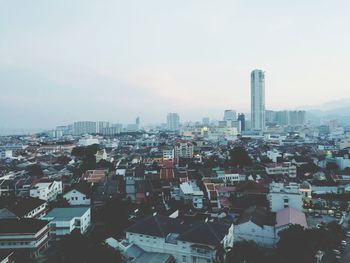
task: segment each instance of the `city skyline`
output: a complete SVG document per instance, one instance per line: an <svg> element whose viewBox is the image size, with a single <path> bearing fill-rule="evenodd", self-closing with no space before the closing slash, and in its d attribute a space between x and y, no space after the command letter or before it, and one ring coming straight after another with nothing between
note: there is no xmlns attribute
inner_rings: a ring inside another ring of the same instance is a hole
<svg viewBox="0 0 350 263"><path fill-rule="evenodd" d="M250 90L249 75L252 69L261 67L266 73L266 109L278 110L295 109L310 105L319 105L329 101L343 99L348 89L346 85L347 66L350 56L348 45L350 38L345 32L350 21L346 11L350 3L340 0L330 3L326 1L297 1L282 3L278 1L223 1L219 3L210 1L177 1L171 4L160 1L107 1L103 3L96 1L36 1L31 4L16 0L12 1L0 1L0 33L3 37L0 46L0 110L1 128L47 128L80 120L101 120L131 123L139 114L144 123L163 123L166 112L178 112L184 120L199 120L206 114L212 119L221 119L223 109L234 109L238 112L250 112ZM330 97L329 88L333 91Z"/></svg>

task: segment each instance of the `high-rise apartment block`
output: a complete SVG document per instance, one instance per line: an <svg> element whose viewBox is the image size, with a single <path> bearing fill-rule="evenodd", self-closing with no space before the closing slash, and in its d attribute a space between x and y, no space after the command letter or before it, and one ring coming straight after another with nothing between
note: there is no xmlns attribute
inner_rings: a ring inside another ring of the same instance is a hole
<svg viewBox="0 0 350 263"><path fill-rule="evenodd" d="M167 118L167 129L171 131L175 131L179 130L180 126L180 118L178 113L168 113Z"/></svg>

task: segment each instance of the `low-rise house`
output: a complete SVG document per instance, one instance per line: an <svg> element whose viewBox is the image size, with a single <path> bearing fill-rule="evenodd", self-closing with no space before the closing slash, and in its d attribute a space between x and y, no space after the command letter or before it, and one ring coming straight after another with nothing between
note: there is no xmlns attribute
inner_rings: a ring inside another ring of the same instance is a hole
<svg viewBox="0 0 350 263"><path fill-rule="evenodd" d="M47 221L43 220L28 218L19 219L0 219L0 251L3 250L21 251L30 253L32 256L36 256L42 249L48 246L49 236L49 226Z"/></svg>
<svg viewBox="0 0 350 263"><path fill-rule="evenodd" d="M284 230L290 226L293 225L299 225L305 228L308 228L306 217L304 213L296 209L289 207L280 210L276 212L276 231L277 233Z"/></svg>
<svg viewBox="0 0 350 263"><path fill-rule="evenodd" d="M235 242L246 241L254 241L259 245L265 247L275 247L279 239L278 233L286 229L292 225L299 225L305 228L308 228L305 215L304 213L294 208L289 207L279 210L275 213L267 210L261 207L250 207L240 216L234 226L234 234Z"/></svg>
<svg viewBox="0 0 350 263"><path fill-rule="evenodd" d="M233 225L221 223L199 222L189 224L185 223L178 219L171 218L164 216L156 215L145 218L126 229L126 236L127 242L132 243L136 245L145 251L150 252L155 252L169 254L173 256L177 262L187 262L191 263L206 262L212 262L216 257L220 246L224 248L233 246Z"/></svg>
<svg viewBox="0 0 350 263"><path fill-rule="evenodd" d="M30 190L30 196L36 198L47 201L52 201L56 200L58 195L62 193L63 189L62 185L62 181L55 181L51 182L43 182L35 184Z"/></svg>
<svg viewBox="0 0 350 263"><path fill-rule="evenodd" d="M204 193L199 188L196 184L195 182L190 181L188 182L184 182L180 184L179 189L180 187L179 195L181 199L185 200L185 202L189 202L193 204L194 208L201 209L203 208L203 199Z"/></svg>
<svg viewBox="0 0 350 263"><path fill-rule="evenodd" d="M297 167L290 162L285 162L281 163L275 163L265 164L265 170L268 175L279 175L281 176L286 175L290 177L291 178L295 178L297 174Z"/></svg>
<svg viewBox="0 0 350 263"><path fill-rule="evenodd" d="M218 179L222 179L225 184L228 185L232 185L246 180L246 175L242 175L234 171L228 170L216 170L217 177Z"/></svg>
<svg viewBox="0 0 350 263"><path fill-rule="evenodd" d="M81 234L85 234L87 231L91 223L91 214L90 207L69 207L67 208L55 208L48 213L43 219L50 222L51 232L52 235L57 237L69 234L75 229L79 230Z"/></svg>
<svg viewBox="0 0 350 263"><path fill-rule="evenodd" d="M4 208L8 209L11 213L15 214L17 218L40 218L46 214L47 208L47 202L43 200L36 198L28 197L25 197L21 198L4 198L0 200L0 208Z"/></svg>
<svg viewBox="0 0 350 263"><path fill-rule="evenodd" d="M92 190L90 185L85 183L80 183L75 185L63 195L63 198L67 200L70 205L75 206L90 206L91 204L91 194Z"/></svg>
<svg viewBox="0 0 350 263"><path fill-rule="evenodd" d="M235 242L244 241L254 241L259 245L265 247L272 247L276 244L275 221L275 214L261 207L250 207L243 213L235 224L234 229L234 234Z"/></svg>

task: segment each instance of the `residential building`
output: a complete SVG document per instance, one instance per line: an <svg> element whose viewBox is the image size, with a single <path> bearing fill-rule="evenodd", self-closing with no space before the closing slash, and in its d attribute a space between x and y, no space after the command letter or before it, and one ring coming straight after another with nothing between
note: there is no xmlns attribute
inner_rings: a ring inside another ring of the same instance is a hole
<svg viewBox="0 0 350 263"><path fill-rule="evenodd" d="M253 241L259 245L265 247L275 247L279 239L279 233L292 225L299 225L305 228L308 228L305 215L302 211L289 207L281 209L275 212L271 212L261 207L255 207L255 206L247 209L238 219L234 226L234 234L235 242L248 241Z"/></svg>
<svg viewBox="0 0 350 263"><path fill-rule="evenodd" d="M90 206L91 204L91 192L92 192L90 184L84 183L80 183L72 187L72 189L68 190L63 196L68 202L70 205L75 206Z"/></svg>
<svg viewBox="0 0 350 263"><path fill-rule="evenodd" d="M290 226L293 225L299 225L305 228L309 228L308 227L305 214L301 211L291 207L288 207L277 211L276 216L276 233L277 233L286 229Z"/></svg>
<svg viewBox="0 0 350 263"><path fill-rule="evenodd" d="M178 113L168 113L167 118L167 129L170 131L178 131L180 127L180 118Z"/></svg>
<svg viewBox="0 0 350 263"><path fill-rule="evenodd" d="M268 175L282 175L280 176L286 175L290 177L291 178L295 178L297 174L297 169L296 165L295 165L290 162L285 162L281 163L271 163L265 164L265 170Z"/></svg>
<svg viewBox="0 0 350 263"><path fill-rule="evenodd" d="M73 125L73 134L75 135L92 134L96 134L97 132L97 124L96 122L88 121L78 121L80 122L75 122Z"/></svg>
<svg viewBox="0 0 350 263"><path fill-rule="evenodd" d="M224 115L223 121L224 119L224 121L229 122L235 121L237 120L236 111L234 110L225 110Z"/></svg>
<svg viewBox="0 0 350 263"><path fill-rule="evenodd" d="M192 204L194 208L198 209L202 209L203 207L203 201L204 193L200 189L195 182L196 181L187 181L189 182L184 182L180 184L179 189L179 195L181 199Z"/></svg>
<svg viewBox="0 0 350 263"><path fill-rule="evenodd" d="M234 171L228 170L215 170L216 174L218 179L222 179L225 184L228 185L232 185L246 180L246 175L241 175L238 173Z"/></svg>
<svg viewBox="0 0 350 263"><path fill-rule="evenodd" d="M223 223L201 222L197 222L189 224L185 223L178 219L157 215L148 217L137 222L126 230L126 239L129 243L133 243L145 251L163 253L173 255L177 262L197 263L202 262L212 262L216 256L216 250L218 246L229 247L233 246L233 225Z"/></svg>
<svg viewBox="0 0 350 263"><path fill-rule="evenodd" d="M254 241L259 245L265 247L272 247L276 244L275 221L275 215L264 208L260 207L250 207L241 215L234 227L234 236L235 242L246 241Z"/></svg>
<svg viewBox="0 0 350 263"><path fill-rule="evenodd" d="M194 154L194 146L191 142L185 141L180 141L176 143L174 149L175 153L175 157L176 159L183 158L192 158Z"/></svg>
<svg viewBox="0 0 350 263"><path fill-rule="evenodd" d="M63 189L62 188L62 181L54 181L52 182L38 183L33 186L30 190L30 196L36 198L47 201L52 201L56 200L57 196L62 193Z"/></svg>
<svg viewBox="0 0 350 263"><path fill-rule="evenodd" d="M39 218L39 219L46 214L47 208L47 202L43 200L37 198L27 197L24 197L20 198L1 198L0 201L0 208L5 208L19 218Z"/></svg>
<svg viewBox="0 0 350 263"><path fill-rule="evenodd" d="M261 70L254 70L251 74L251 129L254 130L258 130L260 131L265 129L265 76L263 71Z"/></svg>
<svg viewBox="0 0 350 263"><path fill-rule="evenodd" d="M110 123L105 121L100 121L96 122L96 132L100 134L102 134L104 129L108 128L110 127Z"/></svg>
<svg viewBox="0 0 350 263"><path fill-rule="evenodd" d="M175 151L173 147L164 147L162 150L163 161L164 160L174 160L175 156Z"/></svg>
<svg viewBox="0 0 350 263"><path fill-rule="evenodd" d="M49 235L49 226L47 221L43 220L28 218L19 219L15 218L10 219L0 219L0 251L3 250L21 251L30 253L32 256L36 256L42 249L48 247Z"/></svg>
<svg viewBox="0 0 350 263"><path fill-rule="evenodd" d="M51 230L50 231L52 236L62 236L70 233L75 229L79 230L81 234L85 234L91 224L91 214L90 207L69 207L67 208L55 208L48 213L43 219L49 221Z"/></svg>
<svg viewBox="0 0 350 263"><path fill-rule="evenodd" d="M291 207L297 209L298 211L302 211L303 210L302 205L303 207L303 195L298 184L294 183L290 183L286 185L282 183L278 183L272 182L274 183L271 183L269 188L269 192L267 196L270 204L270 208L272 212L275 212L284 208Z"/></svg>

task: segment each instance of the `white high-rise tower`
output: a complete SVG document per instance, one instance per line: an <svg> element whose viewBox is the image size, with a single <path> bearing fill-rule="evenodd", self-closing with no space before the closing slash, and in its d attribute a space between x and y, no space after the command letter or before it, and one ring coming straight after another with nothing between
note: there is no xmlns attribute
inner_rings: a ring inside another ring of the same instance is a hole
<svg viewBox="0 0 350 263"><path fill-rule="evenodd" d="M253 70L251 74L251 129L254 130L259 130L261 131L265 129L265 79L264 72L261 70Z"/></svg>

